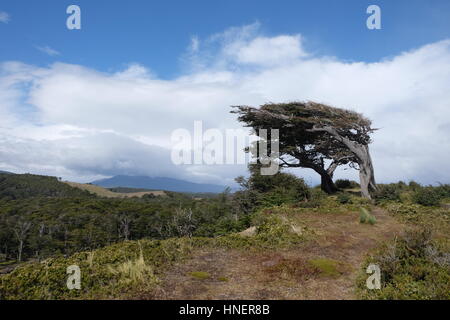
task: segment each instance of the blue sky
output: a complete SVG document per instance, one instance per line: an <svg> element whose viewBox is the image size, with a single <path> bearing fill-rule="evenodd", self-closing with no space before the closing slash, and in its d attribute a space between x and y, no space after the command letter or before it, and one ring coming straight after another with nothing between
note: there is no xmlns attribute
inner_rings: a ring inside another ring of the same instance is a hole
<svg viewBox="0 0 450 320"><path fill-rule="evenodd" d="M10 23L0 25L0 61L15 60L37 65L46 65L56 60L76 64L80 64L104 71L116 70L131 62L140 63L149 68L161 78L171 78L183 72L183 68L180 64L180 57L187 47L192 36L202 38L221 32L231 26L247 25L258 21L265 35L290 34L301 33L305 40L304 46L312 53L335 56L344 60L370 62L450 37L450 2L446 0L421 0L371 1L359 0L334 1L330 0L308 1L266 1L262 0L228 1L195 0L189 1L147 1L139 0L123 1L99 0L77 1L62 1L46 0L34 1L16 0L12 1L4 0L0 5L0 10L10 14ZM65 28L66 9L69 4L78 4L82 11L82 30L70 31ZM378 4L382 11L382 30L371 31L365 27L366 9L371 4ZM36 46L43 47L47 46L59 52L59 56L49 56L37 50Z"/></svg>
<svg viewBox="0 0 450 320"><path fill-rule="evenodd" d="M203 121L203 129L236 129L242 127L230 112L230 105L260 105L267 102L284 102L296 100L311 100L357 111L369 117L377 128L370 146L377 180L383 182L416 180L423 183L450 183L450 171L445 170L450 160L450 20L450 0L403 0L389 1L342 0L294 1L232 1L204 0L190 1L42 0L38 1L2 0L0 8L0 170L53 175L76 181L85 182L119 174L173 177L198 182L232 185L234 177L247 173L246 164L176 166L171 159L173 148L172 133L178 129L192 130L195 121ZM370 30L366 27L367 7L373 3L381 8L381 30ZM68 30L66 9L71 3L81 7L81 30ZM335 177L358 179L357 171L339 168ZM297 173L313 184L318 182L317 173L298 169Z"/></svg>

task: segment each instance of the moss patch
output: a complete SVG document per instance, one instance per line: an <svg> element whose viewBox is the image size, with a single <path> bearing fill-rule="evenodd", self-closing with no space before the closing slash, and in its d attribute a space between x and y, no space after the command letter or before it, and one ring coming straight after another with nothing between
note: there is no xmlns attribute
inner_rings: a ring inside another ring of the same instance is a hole
<svg viewBox="0 0 450 320"><path fill-rule="evenodd" d="M200 271L196 271L194 272L190 272L189 275L194 278L197 279L202 280L209 279L211 277L209 273L208 272Z"/></svg>
<svg viewBox="0 0 450 320"><path fill-rule="evenodd" d="M345 263L338 261L330 259L322 258L318 259L313 259L308 261L310 265L311 265L320 271L320 275L327 277L337 277L349 270L348 269L348 267Z"/></svg>

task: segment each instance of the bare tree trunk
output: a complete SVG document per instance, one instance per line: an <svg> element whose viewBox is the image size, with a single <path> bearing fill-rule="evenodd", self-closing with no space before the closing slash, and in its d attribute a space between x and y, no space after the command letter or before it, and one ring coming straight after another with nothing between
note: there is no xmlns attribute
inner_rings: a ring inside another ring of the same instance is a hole
<svg viewBox="0 0 450 320"><path fill-rule="evenodd" d="M18 262L21 262L22 258L23 245L23 241L21 240L19 241L18 252Z"/></svg>
<svg viewBox="0 0 450 320"><path fill-rule="evenodd" d="M18 262L21 262L22 258L22 254L24 245L24 242L27 236L27 234L31 226L31 222L23 222L19 221L16 226L13 230L16 237L19 243L18 250Z"/></svg>
<svg viewBox="0 0 450 320"><path fill-rule="evenodd" d="M310 166L310 168L317 172L321 177L321 190L322 190L328 194L332 194L337 192L339 190L338 189L335 185L332 179L332 175L330 175L329 171L324 169L323 164L322 165L322 166L318 165L314 165ZM330 171L333 173L334 170Z"/></svg>
<svg viewBox="0 0 450 320"><path fill-rule="evenodd" d="M327 170L327 172L331 179L332 178L333 178L335 170L336 170L339 165L338 163L333 161L327 169L326 172Z"/></svg>
<svg viewBox="0 0 450 320"><path fill-rule="evenodd" d="M337 140L344 144L355 156L359 167L360 173L360 178L361 192L362 196L366 198L371 199L370 192L377 189L375 181L374 172L372 161L369 151L368 145L358 143L349 139L349 138L340 135L337 130L331 127L313 127L315 128L308 130L314 132L326 132L333 136Z"/></svg>
<svg viewBox="0 0 450 320"><path fill-rule="evenodd" d="M337 167L331 166L326 170L323 165L323 161L321 164L314 163L303 159L298 163L294 164L290 164L286 162L284 162L285 167L297 168L299 167L304 168L308 168L313 170L321 176L321 189L328 194L336 193L338 189L335 185L332 179L332 175ZM331 176L330 174L331 171Z"/></svg>
<svg viewBox="0 0 450 320"><path fill-rule="evenodd" d="M369 153L368 146L363 146L365 147L361 157L362 158L358 157L358 162L360 174L360 178L361 192L362 196L366 198L371 199L370 192L376 191L376 185L374 175L374 171L371 158Z"/></svg>
<svg viewBox="0 0 450 320"><path fill-rule="evenodd" d="M130 227L131 219L127 216L125 216L120 219L120 225L123 235L125 239L125 241L127 241L129 240L130 232Z"/></svg>

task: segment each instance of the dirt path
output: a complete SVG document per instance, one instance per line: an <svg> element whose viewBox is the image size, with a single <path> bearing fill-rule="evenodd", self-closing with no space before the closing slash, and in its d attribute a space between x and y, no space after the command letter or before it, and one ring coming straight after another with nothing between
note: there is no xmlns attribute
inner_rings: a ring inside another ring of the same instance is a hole
<svg viewBox="0 0 450 320"><path fill-rule="evenodd" d="M404 226L378 208L373 212L378 222L374 225L359 224L358 213L332 214L323 214L311 213L299 215L297 219L314 230L316 234L313 239L293 249L262 252L247 252L240 250L210 249L196 252L193 258L177 265L167 272L159 289L149 298L154 299L355 299L355 281L366 253L381 242L392 238L402 230ZM316 259L325 259L335 261L337 274L318 273L308 261ZM203 272L194 277L191 272Z"/></svg>

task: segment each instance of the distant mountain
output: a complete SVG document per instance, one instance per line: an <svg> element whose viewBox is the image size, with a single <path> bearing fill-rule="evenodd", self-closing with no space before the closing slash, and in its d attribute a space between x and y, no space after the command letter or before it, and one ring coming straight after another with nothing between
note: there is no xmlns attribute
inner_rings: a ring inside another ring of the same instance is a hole
<svg viewBox="0 0 450 320"><path fill-rule="evenodd" d="M172 178L161 177L131 176L119 175L111 178L103 179L92 182L92 184L98 185L107 188L125 187L130 188L140 188L154 190L161 190L179 192L187 192L191 193L204 192L219 193L225 190L226 186L221 186L219 185L195 183Z"/></svg>
<svg viewBox="0 0 450 320"><path fill-rule="evenodd" d="M6 171L0 170L0 174L14 174L14 173Z"/></svg>

